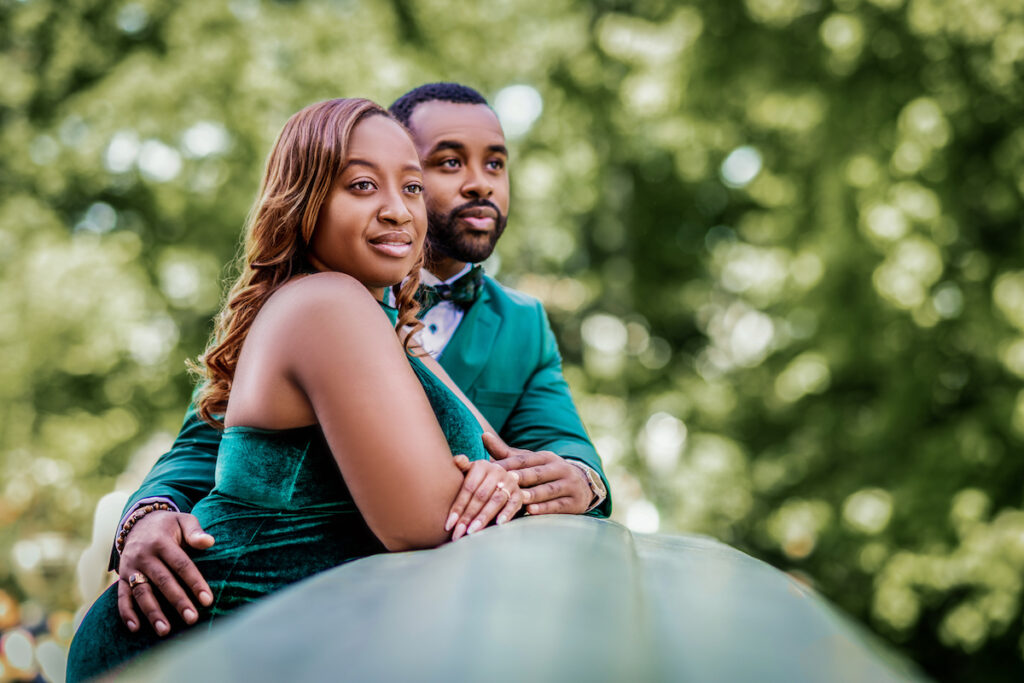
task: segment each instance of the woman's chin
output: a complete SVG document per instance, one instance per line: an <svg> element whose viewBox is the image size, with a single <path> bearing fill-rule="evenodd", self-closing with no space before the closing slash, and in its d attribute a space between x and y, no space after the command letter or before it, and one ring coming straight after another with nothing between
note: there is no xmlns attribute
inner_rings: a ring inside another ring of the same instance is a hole
<svg viewBox="0 0 1024 683"><path fill-rule="evenodd" d="M409 274L409 269L399 273L380 273L365 279L361 279L364 285L370 289L388 289L403 282Z"/></svg>

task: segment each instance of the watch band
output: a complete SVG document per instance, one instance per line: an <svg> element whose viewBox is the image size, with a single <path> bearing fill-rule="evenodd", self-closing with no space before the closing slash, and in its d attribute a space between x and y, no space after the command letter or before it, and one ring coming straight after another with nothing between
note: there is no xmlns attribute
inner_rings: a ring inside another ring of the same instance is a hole
<svg viewBox="0 0 1024 683"><path fill-rule="evenodd" d="M595 470L585 463L571 459L565 459L570 463L580 469L586 477L593 496L585 512L590 512L601 504L607 497L607 491L601 478Z"/></svg>

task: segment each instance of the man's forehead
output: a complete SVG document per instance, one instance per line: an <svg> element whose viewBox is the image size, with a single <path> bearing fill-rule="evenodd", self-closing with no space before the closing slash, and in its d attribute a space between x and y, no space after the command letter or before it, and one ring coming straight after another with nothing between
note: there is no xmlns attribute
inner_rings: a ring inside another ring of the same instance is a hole
<svg viewBox="0 0 1024 683"><path fill-rule="evenodd" d="M410 129L418 146L429 146L442 139L459 140L469 137L477 138L489 145L494 144L504 144L503 131L496 115L488 106L481 104L471 104L436 101L428 101L417 106L410 117Z"/></svg>

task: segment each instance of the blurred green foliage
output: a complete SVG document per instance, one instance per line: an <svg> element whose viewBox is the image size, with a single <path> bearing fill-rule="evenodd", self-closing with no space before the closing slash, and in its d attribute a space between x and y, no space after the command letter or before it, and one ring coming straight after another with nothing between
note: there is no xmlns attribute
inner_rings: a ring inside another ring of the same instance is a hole
<svg viewBox="0 0 1024 683"><path fill-rule="evenodd" d="M612 479L619 518L637 530L707 532L799 575L946 681L1021 680L1024 634L1021 603L1024 573L1024 266L1021 226L1024 183L1024 5L1018 0L597 0L411 1L0 0L0 587L53 608L73 608L73 564L87 537L96 500L117 485L129 488L174 435L191 391L183 360L201 352L272 137L291 113L314 100L359 94L386 104L410 87L431 80L465 81L491 97L510 134L514 199L509 229L489 267L503 281L544 299L562 343L567 375Z"/></svg>

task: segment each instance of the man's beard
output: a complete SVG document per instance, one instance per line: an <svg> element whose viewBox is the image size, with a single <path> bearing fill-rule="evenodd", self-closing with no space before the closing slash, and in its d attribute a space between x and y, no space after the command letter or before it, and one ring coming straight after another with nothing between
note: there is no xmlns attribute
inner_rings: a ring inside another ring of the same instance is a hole
<svg viewBox="0 0 1024 683"><path fill-rule="evenodd" d="M468 202L457 207L445 214L428 210L428 225L427 242L433 258L447 257L462 262L479 263L488 258L493 251L497 241L506 227L507 219L493 203L485 198ZM465 237L459 229L458 225L460 213L475 207L486 207L495 211L496 217L493 229L490 234L490 239L485 242Z"/></svg>

